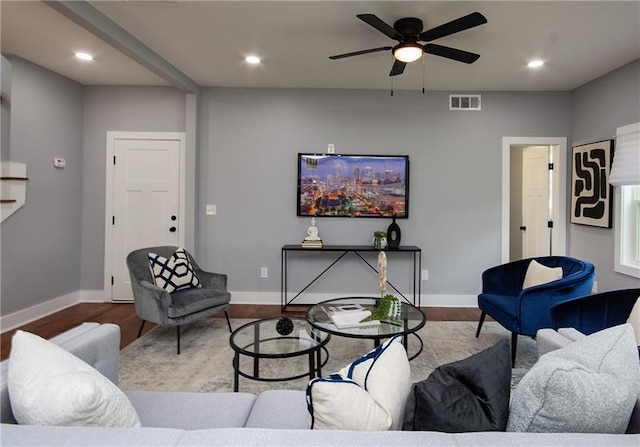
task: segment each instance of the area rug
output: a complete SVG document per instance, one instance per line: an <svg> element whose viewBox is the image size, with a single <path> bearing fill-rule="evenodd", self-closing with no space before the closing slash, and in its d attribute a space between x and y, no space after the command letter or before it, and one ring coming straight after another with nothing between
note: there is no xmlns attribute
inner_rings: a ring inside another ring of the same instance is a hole
<svg viewBox="0 0 640 447"><path fill-rule="evenodd" d="M233 351L229 345L229 332L225 319L208 319L181 327L181 355L176 355L176 338L175 327L157 327L121 351L120 362L120 385L121 389L140 390L207 392L233 392ZM495 322L485 322L479 338L475 338L477 322L461 321L429 321L418 333L424 344L421 354L410 362L412 382L424 380L437 366L459 360L492 346L500 340L510 338L510 333ZM333 336L327 346L329 357L322 371L324 376L337 371L373 348L373 341ZM260 373L265 377L285 377L308 371L307 356L290 359L260 360ZM512 387L516 384L535 362L537 357L535 341L521 335L518 342L516 366L512 371ZM281 382L261 382L240 377L239 388L241 392L257 393L270 389L284 389L305 390L309 377ZM420 345L415 337L409 336L409 355L416 353ZM231 319L232 328L236 328L250 321L245 319ZM253 363L241 361L241 370L251 372Z"/></svg>

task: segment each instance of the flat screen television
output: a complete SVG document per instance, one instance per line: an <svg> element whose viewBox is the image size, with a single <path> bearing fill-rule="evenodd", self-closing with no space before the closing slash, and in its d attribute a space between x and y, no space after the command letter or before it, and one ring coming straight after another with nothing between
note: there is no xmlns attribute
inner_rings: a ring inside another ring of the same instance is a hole
<svg viewBox="0 0 640 447"><path fill-rule="evenodd" d="M297 216L337 217L408 218L409 204L409 155L358 155L336 154L310 154L298 153Z"/></svg>

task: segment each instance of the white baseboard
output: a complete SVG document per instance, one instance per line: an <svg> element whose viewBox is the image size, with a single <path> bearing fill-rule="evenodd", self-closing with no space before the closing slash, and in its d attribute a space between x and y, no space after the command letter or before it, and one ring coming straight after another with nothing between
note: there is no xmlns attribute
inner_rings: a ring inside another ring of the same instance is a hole
<svg viewBox="0 0 640 447"><path fill-rule="evenodd" d="M82 302L94 303L109 302L109 300L104 298L104 290L81 290L64 295L13 313L5 316L0 317L0 328L3 333L37 320Z"/></svg>
<svg viewBox="0 0 640 447"><path fill-rule="evenodd" d="M41 318L69 307L76 304L80 301L81 292L77 291L47 301L16 312L0 317L0 326L3 332L14 329Z"/></svg>
<svg viewBox="0 0 640 447"><path fill-rule="evenodd" d="M43 303L0 317L0 327L2 332L6 332L57 312L79 303L92 303L111 302L105 295L104 290L81 290L60 297L54 298ZM421 307L477 307L477 297L473 295L447 295L421 294ZM279 292L232 292L231 304L274 305L281 305L281 296ZM328 294L312 293L302 295L295 299L294 303L301 304L314 304L325 300L348 296L367 296L360 293ZM292 294L289 299L293 298Z"/></svg>

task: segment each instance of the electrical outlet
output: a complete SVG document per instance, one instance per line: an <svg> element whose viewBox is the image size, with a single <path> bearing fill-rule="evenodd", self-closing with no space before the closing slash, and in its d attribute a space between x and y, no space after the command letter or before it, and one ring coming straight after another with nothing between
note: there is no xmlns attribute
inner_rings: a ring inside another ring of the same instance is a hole
<svg viewBox="0 0 640 447"><path fill-rule="evenodd" d="M421 279L424 280L428 280L429 278L429 273L428 269L423 269L421 273Z"/></svg>
<svg viewBox="0 0 640 447"><path fill-rule="evenodd" d="M217 208L215 204L209 204L207 205L206 206L206 215L216 215L217 213Z"/></svg>
<svg viewBox="0 0 640 447"><path fill-rule="evenodd" d="M328 144L327 149L327 153L331 154L335 153L335 145L333 144Z"/></svg>
<svg viewBox="0 0 640 447"><path fill-rule="evenodd" d="M266 267L262 267L261 270L261 278L268 278L268 268Z"/></svg>

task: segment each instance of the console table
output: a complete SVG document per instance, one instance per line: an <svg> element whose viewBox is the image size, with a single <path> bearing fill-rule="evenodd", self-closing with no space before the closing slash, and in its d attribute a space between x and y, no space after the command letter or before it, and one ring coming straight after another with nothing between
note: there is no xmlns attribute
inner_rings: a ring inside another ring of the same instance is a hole
<svg viewBox="0 0 640 447"><path fill-rule="evenodd" d="M361 253L370 252L376 252L381 251L370 245L324 245L320 248L310 248L297 245L284 245L281 250L281 307L284 311L286 307L291 304L313 284L341 260L350 253L356 256L377 274L377 269L368 261L363 257ZM288 269L288 254L291 252L305 252L311 255L321 253L325 254L330 253L335 253L339 256L329 264L329 265L304 287L293 297L289 300L287 299L288 285L287 271ZM420 281L421 263L421 248L416 246L401 246L394 249L388 248L384 250L388 257L397 254L412 255L413 281L413 300L411 301L390 282L386 283L406 301L420 308L421 285Z"/></svg>

